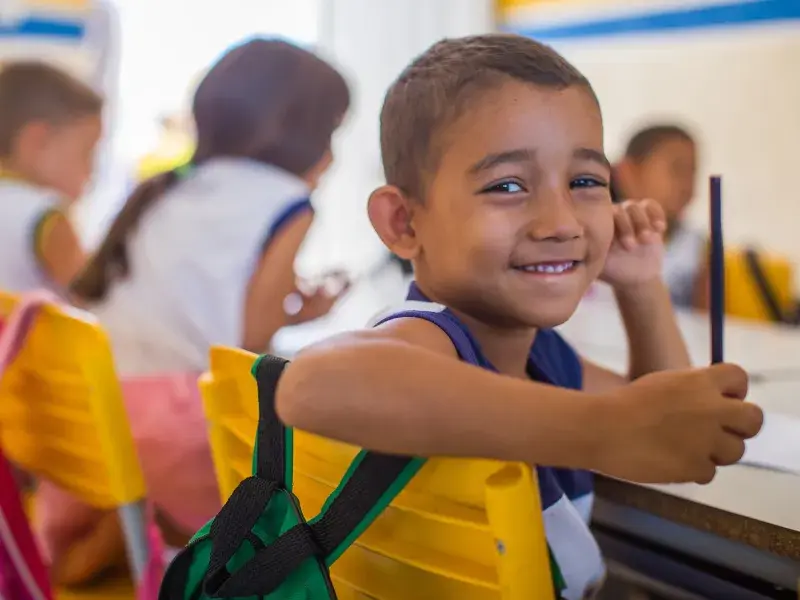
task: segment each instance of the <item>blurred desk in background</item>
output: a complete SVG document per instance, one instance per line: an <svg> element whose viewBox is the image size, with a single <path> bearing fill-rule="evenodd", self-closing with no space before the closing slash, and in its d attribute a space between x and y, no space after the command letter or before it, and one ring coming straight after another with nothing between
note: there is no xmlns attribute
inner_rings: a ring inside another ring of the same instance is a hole
<svg viewBox="0 0 800 600"><path fill-rule="evenodd" d="M759 378L773 379L784 378L800 380L800 329L728 318L725 325L725 360L740 365ZM564 336L583 356L611 369L624 372L627 367L627 343L621 318L614 302L604 297L584 301L570 320L558 329ZM680 312L677 318L695 366L708 364L710 360L710 332L709 321L705 315L691 312Z"/></svg>

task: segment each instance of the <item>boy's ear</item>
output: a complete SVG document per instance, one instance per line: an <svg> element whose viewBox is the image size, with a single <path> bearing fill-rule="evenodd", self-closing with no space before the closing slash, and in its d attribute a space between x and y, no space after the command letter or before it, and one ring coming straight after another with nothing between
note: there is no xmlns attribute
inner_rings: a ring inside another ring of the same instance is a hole
<svg viewBox="0 0 800 600"><path fill-rule="evenodd" d="M396 186L385 185L376 189L370 196L368 202L368 214L373 227L376 232L388 249L401 258L408 260L414 259L419 251L419 243L412 222L415 205L413 200L409 198Z"/></svg>

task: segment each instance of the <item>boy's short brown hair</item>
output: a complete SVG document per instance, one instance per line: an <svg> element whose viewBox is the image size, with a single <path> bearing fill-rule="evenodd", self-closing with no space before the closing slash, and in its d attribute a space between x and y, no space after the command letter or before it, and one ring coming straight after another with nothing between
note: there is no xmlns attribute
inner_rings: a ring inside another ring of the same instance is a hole
<svg viewBox="0 0 800 600"><path fill-rule="evenodd" d="M78 118L98 114L102 111L103 99L87 85L56 68L41 62L31 61L9 63L0 70L0 156L6 156L11 152L15 138L27 123L39 120L55 124L66 122Z"/></svg>
<svg viewBox="0 0 800 600"><path fill-rule="evenodd" d="M574 85L583 86L594 96L588 80L573 66L550 47L523 36L507 34L488 34L440 41L414 60L390 87L385 98L380 119L381 154L387 183L398 187L411 197L421 201L424 197L425 179L435 171L443 144L441 139L447 127L455 121L467 104L482 92L498 86L506 77L551 89L563 89Z"/></svg>

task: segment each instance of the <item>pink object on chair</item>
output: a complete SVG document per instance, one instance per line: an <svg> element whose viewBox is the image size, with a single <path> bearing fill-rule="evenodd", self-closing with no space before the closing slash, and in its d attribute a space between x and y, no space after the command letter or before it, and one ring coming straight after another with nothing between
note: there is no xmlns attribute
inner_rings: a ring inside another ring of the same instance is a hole
<svg viewBox="0 0 800 600"><path fill-rule="evenodd" d="M161 376L129 378L121 383L130 424L144 475L148 498L148 539L150 547L150 561L138 586L138 600L155 600L164 566L164 546L153 518L154 506L184 532L193 533L199 529L220 510L221 504L207 436L207 427L197 384L197 373L185 373ZM67 548L72 540L85 534L103 513L86 505L55 486L43 482L37 493L37 523L46 555L50 556Z"/></svg>
<svg viewBox="0 0 800 600"><path fill-rule="evenodd" d="M138 450L148 492L148 499L176 525L183 531L194 532L200 528L220 510L221 503L208 440L207 425L197 384L198 375L194 373L178 374L124 379L122 383L126 406L134 439Z"/></svg>
<svg viewBox="0 0 800 600"><path fill-rule="evenodd" d="M0 597L12 600L52 600L52 592L47 571L32 534L11 467L4 455L0 445ZM6 322L0 322L0 380L8 365L12 362L23 346L36 314L43 304L53 299L48 294L31 294L21 301Z"/></svg>
<svg viewBox="0 0 800 600"><path fill-rule="evenodd" d="M155 506L173 523L184 532L196 532L221 509L221 503L208 441L207 425L197 384L198 375L194 372L159 376L130 378L122 381L124 397L134 439L136 443L148 492L149 540L151 557L138 588L138 600L156 600L165 566L165 549L158 528L153 526Z"/></svg>
<svg viewBox="0 0 800 600"><path fill-rule="evenodd" d="M47 571L32 534L10 465L6 460L0 447L0 598L12 600L52 600L52 594Z"/></svg>
<svg viewBox="0 0 800 600"><path fill-rule="evenodd" d="M161 376L130 378L122 382L123 393L132 432L141 463L148 495L148 534L150 561L138 587L138 600L156 600L164 565L164 546L153 518L155 507L187 534L196 531L220 510L221 504L207 436L207 428L195 372ZM41 481L36 494L36 526L45 560L63 551L76 539L86 534L103 513L89 506L49 482ZM50 294L26 294L0 334L0 374L22 346L36 312L44 303L59 301ZM13 600L50 600L49 587L46 595L21 596L10 594ZM0 554L0 566L6 565L5 571L0 568L0 594L2 593L3 573L11 570ZM37 554L42 572L47 575L41 559ZM5 501L5 488L0 499Z"/></svg>

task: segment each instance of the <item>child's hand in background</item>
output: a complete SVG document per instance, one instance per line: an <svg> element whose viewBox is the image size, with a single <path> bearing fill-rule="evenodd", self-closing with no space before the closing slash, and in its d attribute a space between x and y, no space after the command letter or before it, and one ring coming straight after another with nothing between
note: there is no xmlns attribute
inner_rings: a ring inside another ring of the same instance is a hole
<svg viewBox="0 0 800 600"><path fill-rule="evenodd" d="M628 201L615 205L615 235L600 279L615 288L623 288L661 280L664 246L663 236L667 226L666 217L661 206L653 200Z"/></svg>
<svg viewBox="0 0 800 600"><path fill-rule="evenodd" d="M295 325L316 319L325 316L349 289L351 284L349 277L343 271L333 271L314 281L298 281L296 292L287 297L285 304L285 309L288 316L288 324Z"/></svg>

